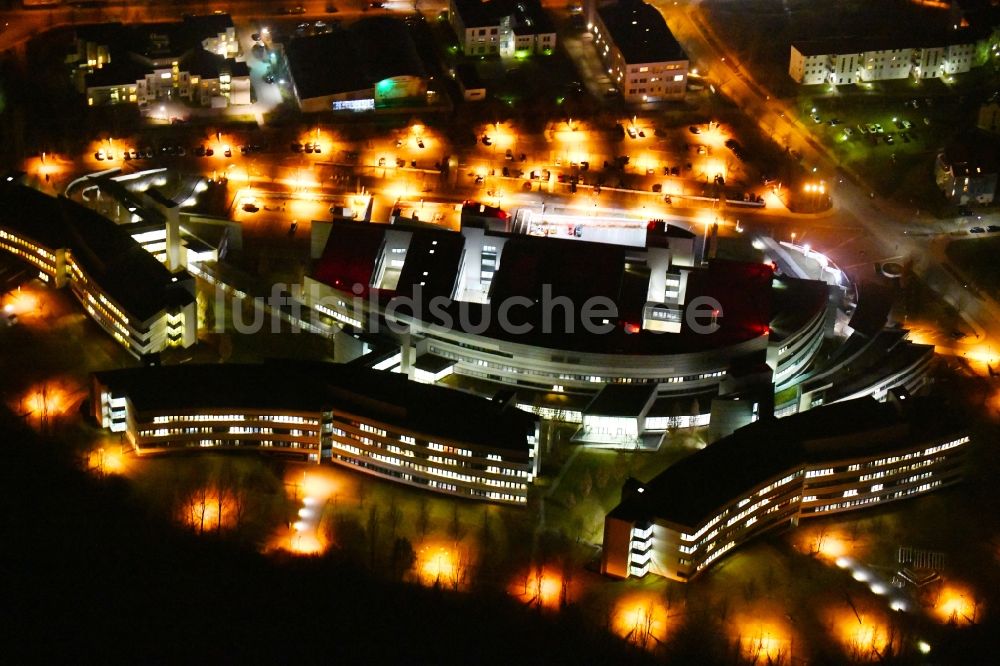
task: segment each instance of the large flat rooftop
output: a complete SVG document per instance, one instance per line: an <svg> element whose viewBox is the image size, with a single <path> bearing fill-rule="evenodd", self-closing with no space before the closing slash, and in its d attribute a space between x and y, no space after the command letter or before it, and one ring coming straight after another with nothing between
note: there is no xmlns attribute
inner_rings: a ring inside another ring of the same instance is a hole
<svg viewBox="0 0 1000 666"><path fill-rule="evenodd" d="M291 75L300 100L372 89L381 80L404 76L425 77L426 72L408 28L404 22L390 17L372 17L363 19L346 28L322 35L296 38L287 45L286 50Z"/></svg>
<svg viewBox="0 0 1000 666"><path fill-rule="evenodd" d="M315 279L353 297L352 287L386 305L396 296L414 296L416 319L438 323L437 313L448 312L455 328L471 324L467 331L496 339L552 349L591 353L660 355L694 353L731 346L772 335L782 337L798 330L827 305L827 291L824 283L775 277L768 264L715 260L706 268L692 269L688 276L685 303L704 313L704 297L719 303L718 329L711 333L697 332L685 321L679 333L664 334L640 328L642 309L647 297L648 271L628 258L642 248L508 234L492 282L489 304L448 300L443 308L431 311L429 300L436 296L450 297L456 290L465 238L460 233L413 227L335 221L325 250L312 272ZM399 280L394 289L373 288L386 235L399 232L411 234ZM618 311L607 318L593 317L594 326L584 326L581 314L602 304L612 304ZM509 303L505 312L511 326L500 326L500 307ZM418 286L423 295L415 297Z"/></svg>
<svg viewBox="0 0 1000 666"><path fill-rule="evenodd" d="M616 3L597 7L597 12L609 32L614 43L619 49L628 64L667 62L688 60L687 56L672 34L659 10L641 0L620 0Z"/></svg>

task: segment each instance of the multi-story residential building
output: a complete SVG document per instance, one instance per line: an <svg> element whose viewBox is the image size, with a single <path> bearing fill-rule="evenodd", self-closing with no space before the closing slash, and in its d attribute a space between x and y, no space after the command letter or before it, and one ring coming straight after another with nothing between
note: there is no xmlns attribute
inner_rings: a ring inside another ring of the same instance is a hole
<svg viewBox="0 0 1000 666"><path fill-rule="evenodd" d="M922 42L916 38L896 40L867 39L831 39L795 42L791 47L789 74L797 83L804 85L828 84L845 85L883 80L912 78L917 79L940 78L969 71L975 65L976 43L973 39L954 41L946 40Z"/></svg>
<svg viewBox="0 0 1000 666"><path fill-rule="evenodd" d="M938 154L935 163L935 178L939 188L950 202L957 205L973 203L985 205L992 203L996 197L1000 167L1000 139L982 131L975 131L955 137L942 152Z"/></svg>
<svg viewBox="0 0 1000 666"><path fill-rule="evenodd" d="M103 427L122 433L128 445L138 456L196 448L247 448L318 463L324 460L396 482L457 496L519 505L526 503L528 489L539 470L537 418L506 403L410 381L398 374L336 364L276 360L258 364L225 364L164 366L107 371L92 375L92 414Z"/></svg>
<svg viewBox="0 0 1000 666"><path fill-rule="evenodd" d="M628 103L641 103L683 99L686 93L689 59L670 31L663 17L656 8L640 0L618 0L611 3L591 0L588 9L588 30L592 32L596 49L610 77Z"/></svg>
<svg viewBox="0 0 1000 666"><path fill-rule="evenodd" d="M174 346L188 347L196 343L197 335L197 316L193 278L184 271L172 273L136 242L127 230L85 207L64 197L53 198L18 183L0 183L0 248L21 257L37 268L42 280L57 287L68 286L92 319L135 356L144 357Z"/></svg>
<svg viewBox="0 0 1000 666"><path fill-rule="evenodd" d="M502 58L526 54L551 52L556 47L556 31L553 23L541 5L540 0L449 0L448 17L464 53L469 56L499 54Z"/></svg>
<svg viewBox="0 0 1000 666"><path fill-rule="evenodd" d="M247 63L235 59L239 51L234 25L227 14L187 17L178 23L130 26L114 23L80 27L76 34L76 61L79 84L90 106L123 103L149 104L161 100L181 100L195 105L216 107L251 104L251 85Z"/></svg>
<svg viewBox="0 0 1000 666"><path fill-rule="evenodd" d="M955 423L947 422L935 405L899 390L884 404L868 398L840 403L783 419L764 419L743 428L676 463L646 484L631 479L625 485L621 503L606 516L601 572L614 577L644 576L650 573L686 582L712 565L731 550L762 533L797 526L801 520L879 506L918 495L958 482L962 475L962 460L969 438Z"/></svg>

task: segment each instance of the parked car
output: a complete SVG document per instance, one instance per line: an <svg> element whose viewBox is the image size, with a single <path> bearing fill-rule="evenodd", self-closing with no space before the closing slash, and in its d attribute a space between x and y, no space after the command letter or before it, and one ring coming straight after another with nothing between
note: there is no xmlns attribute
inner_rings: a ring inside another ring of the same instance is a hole
<svg viewBox="0 0 1000 666"><path fill-rule="evenodd" d="M985 233L986 229L980 226L975 226L977 227L972 227L969 231L973 234L978 234Z"/></svg>

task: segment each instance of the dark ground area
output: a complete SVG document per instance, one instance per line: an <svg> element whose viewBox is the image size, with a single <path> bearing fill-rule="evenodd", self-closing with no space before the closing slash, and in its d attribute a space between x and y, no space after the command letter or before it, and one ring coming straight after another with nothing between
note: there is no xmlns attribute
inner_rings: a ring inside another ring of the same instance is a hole
<svg viewBox="0 0 1000 666"><path fill-rule="evenodd" d="M225 540L190 536L153 517L135 500L125 480L89 478L51 444L40 440L7 412L0 414L0 439L6 455L0 482L0 605L4 630L3 662L12 663L53 662L89 663L242 662L316 663L627 663L644 659L604 632L581 632L582 622L571 612L546 617L517 607L510 598L459 594L382 581L333 557L311 559L266 557Z"/></svg>

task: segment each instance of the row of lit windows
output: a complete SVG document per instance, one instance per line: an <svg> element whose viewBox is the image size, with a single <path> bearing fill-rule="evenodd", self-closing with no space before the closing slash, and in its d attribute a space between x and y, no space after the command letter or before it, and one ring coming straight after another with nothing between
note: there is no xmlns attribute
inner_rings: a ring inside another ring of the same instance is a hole
<svg viewBox="0 0 1000 666"><path fill-rule="evenodd" d="M668 383L681 383L725 376L725 371L715 371L696 375L674 376L666 376L641 378L555 373L532 369L500 364L483 359L472 358L434 345L429 345L428 351L443 357L495 371L519 375L529 375L535 377L551 378L563 381L580 381L592 383L632 383L636 381L647 383L659 382ZM489 375L466 371L468 375L488 377ZM489 349L483 352L490 353Z"/></svg>
<svg viewBox="0 0 1000 666"><path fill-rule="evenodd" d="M735 541L731 541L705 559L702 563L698 565L697 569L700 570L706 567L719 557L735 546ZM710 545L709 550L714 547L714 543Z"/></svg>
<svg viewBox="0 0 1000 666"><path fill-rule="evenodd" d="M524 477L530 477L529 472L524 470L506 467L490 466L486 471L490 473ZM441 456L429 456L428 460L433 463L458 467L469 467L469 462ZM471 457L472 451L445 446L431 441L426 447L430 450L441 452L454 453L458 452L463 456ZM334 434L346 438L351 438L372 447L383 448L383 444L364 436L357 437L340 429L335 429ZM385 448L391 452L413 458L413 452L409 450L402 450L394 445L387 444ZM487 454L488 459L495 461L504 462L500 456L495 454ZM460 473L443 470L442 473L453 474L457 478L462 478ZM404 464L401 460L400 464Z"/></svg>
<svg viewBox="0 0 1000 666"><path fill-rule="evenodd" d="M693 535L681 533L681 541L698 542L695 546L681 547L682 552L688 553L692 552L706 541L713 538L719 533L718 529L708 532L713 526L728 515L730 509L726 509L709 521ZM764 499L726 521L726 528L769 503L769 499ZM801 471L789 475L780 480L761 489L756 495L761 496L782 485L789 483L802 473ZM924 450L932 452L948 449L969 441L969 437L963 437L945 444ZM814 478L834 474L833 468L824 468L817 470L809 470L803 475L807 478ZM892 456L869 464L889 464L918 455L913 453L902 456ZM892 470L892 473L907 471L913 467L925 466L941 460L939 457L936 461L922 461L914 465ZM907 478L899 483L910 483L930 477L931 473L927 472ZM858 480L862 482L875 478L881 478L885 473L874 475L864 475ZM742 498L735 504L741 508L749 502L749 498ZM802 498L802 502L818 501L814 494ZM843 496L851 496L858 493L850 490ZM872 487L873 492L882 488L881 484ZM773 507L765 513L770 513L780 507ZM861 465L852 465L851 468L860 468ZM746 522L748 527L756 520Z"/></svg>
<svg viewBox="0 0 1000 666"><path fill-rule="evenodd" d="M453 483L431 479L425 479L429 487L449 492L488 497L488 498L507 502L527 502L527 496L495 491L482 492L471 489L461 489ZM360 459L336 455L336 459L349 463L355 466L370 469L408 480L413 479L412 475L397 472L373 466ZM388 456L377 454L364 454L356 447L335 442L334 446L341 450L360 457L368 455L374 460L387 464L398 466L400 462ZM527 484L508 486L527 492ZM431 471L419 466L407 465L416 471Z"/></svg>
<svg viewBox="0 0 1000 666"><path fill-rule="evenodd" d="M319 421L315 419L310 419L299 416L287 415L205 414L192 414L188 415L161 415L153 417L152 424L164 424L177 422L200 421L263 421L298 425L319 426Z"/></svg>
<svg viewBox="0 0 1000 666"><path fill-rule="evenodd" d="M934 458L930 458L918 461L910 465L905 465L886 470L882 470L869 474L861 475L858 480L862 482L893 475L931 465L942 461L946 459L942 456Z"/></svg>
<svg viewBox="0 0 1000 666"><path fill-rule="evenodd" d="M813 512L817 513L833 511L855 507L879 502L883 499L891 500L925 492L942 485L942 480L937 480L931 482L922 484L916 487L898 491L884 497L875 496L862 498L855 500L817 506L813 508Z"/></svg>
<svg viewBox="0 0 1000 666"><path fill-rule="evenodd" d="M46 259L50 262L55 262L55 255L47 250L15 234L0 229L0 239L9 240L25 249Z"/></svg>
<svg viewBox="0 0 1000 666"><path fill-rule="evenodd" d="M391 458L375 452L370 452L348 443L335 440L330 444L337 448L349 451L358 455L380 456L394 464L420 471L468 482L477 482L490 483L481 478L431 466L425 466L416 464L410 460L405 460L397 458ZM524 478L530 481L531 473L522 469L505 469L501 471L496 468L491 468L502 474ZM504 481L496 481L490 485L505 485L511 483L510 487L526 486L526 482L513 483ZM443 460L436 456L431 456L427 460L432 463L444 464Z"/></svg>
<svg viewBox="0 0 1000 666"><path fill-rule="evenodd" d="M17 247L11 246L0 241L0 247L15 255L22 257L47 272L54 273L54 268L49 265L36 255Z"/></svg>

